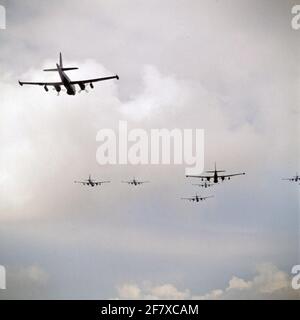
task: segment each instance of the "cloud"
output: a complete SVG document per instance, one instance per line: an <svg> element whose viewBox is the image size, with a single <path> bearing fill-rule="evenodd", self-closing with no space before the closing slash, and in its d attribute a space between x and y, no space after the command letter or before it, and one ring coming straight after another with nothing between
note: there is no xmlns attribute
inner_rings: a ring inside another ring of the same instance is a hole
<svg viewBox="0 0 300 320"><path fill-rule="evenodd" d="M245 289L251 287L251 282L247 281L244 280L234 276L229 282L229 286L228 287L226 290L235 289Z"/></svg>
<svg viewBox="0 0 300 320"><path fill-rule="evenodd" d="M171 284L153 285L149 283L143 284L139 286L136 284L124 284L117 288L119 299L183 299L206 300L235 299L300 299L300 295L299 291L293 290L291 286L291 277L286 273L278 269L275 265L269 263L257 265L256 273L252 279L247 280L234 276L229 281L228 286L224 289L215 289L203 295L194 295L187 289L181 291Z"/></svg>
<svg viewBox="0 0 300 320"><path fill-rule="evenodd" d="M248 280L243 279L236 276L233 276L229 282L227 288L214 290L204 295L193 297L196 299L295 299L300 298L299 292L291 288L291 277L285 272L279 269L274 265L270 263L257 265L256 273L252 279Z"/></svg>
<svg viewBox="0 0 300 320"><path fill-rule="evenodd" d="M140 299L141 295L141 290L137 285L133 284L125 284L123 285L117 289L120 299Z"/></svg>
<svg viewBox="0 0 300 320"><path fill-rule="evenodd" d="M170 110L175 110L179 107L184 107L184 105L187 101L190 93L185 83L180 81L173 76L162 75L156 67L152 65L145 65L142 73L143 83L142 91L138 94L131 96L128 102L123 103L121 107L121 112L128 116L133 120L141 120L161 114Z"/></svg>
<svg viewBox="0 0 300 320"><path fill-rule="evenodd" d="M118 299L151 299L149 300L167 299L180 300L189 298L190 294L188 290L182 291L178 290L174 285L170 284L165 284L161 285L153 286L149 283L145 283L142 288L135 284L125 284L117 288L118 294Z"/></svg>

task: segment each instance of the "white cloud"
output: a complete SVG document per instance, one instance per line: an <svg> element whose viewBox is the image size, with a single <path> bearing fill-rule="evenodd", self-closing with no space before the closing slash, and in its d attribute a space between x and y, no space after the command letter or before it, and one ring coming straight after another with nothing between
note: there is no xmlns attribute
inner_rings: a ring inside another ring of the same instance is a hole
<svg viewBox="0 0 300 320"><path fill-rule="evenodd" d="M228 286L225 290L220 289L216 290L213 290L207 294L196 297L198 299L293 299L300 298L299 292L292 289L291 284L291 278L286 272L279 270L275 265L268 263L257 265L255 277L251 280L247 280L234 276L230 279Z"/></svg>
<svg viewBox="0 0 300 320"><path fill-rule="evenodd" d="M141 289L137 284L132 284L124 284L117 288L118 294L118 299L148 299L152 300L165 299L169 299L178 300L187 299L190 295L189 290L182 291L178 290L174 285L170 284L165 284L161 285L153 286L149 283L144 283Z"/></svg>
<svg viewBox="0 0 300 320"><path fill-rule="evenodd" d="M229 282L229 285L227 289L225 290L236 289L245 289L251 287L251 282L243 280L244 279L239 278L234 276Z"/></svg>
<svg viewBox="0 0 300 320"><path fill-rule="evenodd" d="M291 287L291 281L289 276L284 272L280 270L275 266L271 264L263 264L257 267L257 271L258 275L254 277L253 282L252 280L252 285L255 289L261 293L268 293L272 294L275 291Z"/></svg>
<svg viewBox="0 0 300 320"><path fill-rule="evenodd" d="M268 263L269 264L262 264L257 267L255 276L251 280L247 280L234 276L230 280L227 287L224 289L215 289L203 295L194 295L187 289L181 291L171 284L164 284L155 286L148 283L140 286L136 284L125 284L119 287L118 288L118 297L121 299L190 299L199 300L232 299L300 299L300 293L292 289L291 284L291 279L289 275L272 264Z"/></svg>
<svg viewBox="0 0 300 320"><path fill-rule="evenodd" d="M133 284L125 284L120 287L118 287L118 294L121 300L122 299L140 299L141 295L141 290L137 285Z"/></svg>
<svg viewBox="0 0 300 320"><path fill-rule="evenodd" d="M157 68L151 65L145 65L143 71L143 89L138 95L132 95L129 101L122 104L121 108L121 112L128 116L133 120L141 120L148 117L152 117L158 114L162 114L170 110L175 110L179 107L183 107L187 101L190 94L188 89L185 83L179 81L173 76L166 76L161 74L157 69Z"/></svg>
<svg viewBox="0 0 300 320"><path fill-rule="evenodd" d="M164 284L164 285L152 287L150 292L150 296L153 296L153 298L162 299L179 299L179 300L183 299L187 299L190 294L188 290L183 291L179 291L174 285L170 284Z"/></svg>
<svg viewBox="0 0 300 320"><path fill-rule="evenodd" d="M216 289L202 296L193 296L192 298L195 300L214 300L218 299L222 296L223 292L224 291L220 289Z"/></svg>

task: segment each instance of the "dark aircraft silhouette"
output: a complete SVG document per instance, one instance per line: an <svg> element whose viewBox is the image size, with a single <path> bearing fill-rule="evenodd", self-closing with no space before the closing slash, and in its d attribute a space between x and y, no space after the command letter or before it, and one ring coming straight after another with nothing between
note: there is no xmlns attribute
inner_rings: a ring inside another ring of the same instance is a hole
<svg viewBox="0 0 300 320"><path fill-rule="evenodd" d="M193 184L193 185L201 187L206 188L214 186L214 184L212 183L205 182L203 183L197 184Z"/></svg>
<svg viewBox="0 0 300 320"><path fill-rule="evenodd" d="M35 85L44 86L45 91L48 92L49 90L48 86L52 86L56 90L58 95L59 95L62 86L64 86L68 95L76 95L76 90L75 85L78 85L80 89L79 93L83 90L86 90L86 84L89 84L91 89L95 88L93 84L95 82L113 79L119 79L118 75L100 78L89 79L85 80L71 81L69 77L66 75L65 71L74 70L79 69L76 67L63 67L62 55L60 52L59 60L59 64L56 64L56 68L52 69L44 69L44 71L54 71L58 72L62 82L27 82L19 81L20 86L27 85Z"/></svg>
<svg viewBox="0 0 300 320"><path fill-rule="evenodd" d="M106 183L110 183L110 181L96 181L92 179L91 180L91 175L88 176L90 177L86 180L82 181L74 181L74 183L78 183L89 186L93 187L96 186L100 186L102 184Z"/></svg>
<svg viewBox="0 0 300 320"><path fill-rule="evenodd" d="M211 179L214 183L218 183L220 179L222 181L223 181L227 178L229 181L232 176L245 175L245 173L240 173L224 175L220 175L217 173L221 172L225 172L225 170L217 170L216 167L216 162L215 164L215 170L205 171L208 173L213 173L213 175L212 176L204 175L205 176L199 175L188 175L185 177L192 177L199 178L203 181L206 180L209 182Z"/></svg>
<svg viewBox="0 0 300 320"><path fill-rule="evenodd" d="M297 182L300 181L300 177L297 172L296 175L294 177L290 178L284 178L281 180L285 180Z"/></svg>
<svg viewBox="0 0 300 320"><path fill-rule="evenodd" d="M196 195L193 197L185 198L181 198L182 200L186 200L198 202L205 200L205 199L215 197L213 196L209 196L203 197Z"/></svg>
<svg viewBox="0 0 300 320"><path fill-rule="evenodd" d="M136 186L139 185L146 183L149 183L149 181L139 181L134 178L132 179L134 180L128 181L122 181L122 183L125 183Z"/></svg>

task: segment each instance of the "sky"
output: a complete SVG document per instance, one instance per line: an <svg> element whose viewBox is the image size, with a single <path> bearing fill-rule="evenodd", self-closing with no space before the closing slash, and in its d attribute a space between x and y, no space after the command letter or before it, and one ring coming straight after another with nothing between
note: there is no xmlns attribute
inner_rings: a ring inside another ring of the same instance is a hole
<svg viewBox="0 0 300 320"><path fill-rule="evenodd" d="M245 0L159 1L116 0L108 1L73 1L1 0L6 10L6 30L0 30L0 145L0 265L5 266L7 274L7 290L0 290L0 299L169 299L299 298L299 292L291 288L291 268L300 263L299 248L299 185L281 180L299 171L299 32L291 28L291 9L295 1ZM192 185L196 180L185 178L185 165L99 165L96 160L97 134L103 128L116 129L120 120L127 121L129 128L204 129L204 148L205 170L211 170L217 161L218 168L246 174L204 191ZM47 94L42 87L18 86L18 80L49 81L58 80L58 74L41 72L45 68L54 68L60 51L63 55L65 65L78 66L80 70L68 72L72 80L118 74L120 79L95 84L95 89L74 96L60 95L51 90ZM74 180L86 179L89 174L98 179L109 180L113 182L94 189L75 184ZM180 197L193 196L196 192L215 197L199 204L182 201ZM134 176L152 183L136 188L119 183Z"/></svg>

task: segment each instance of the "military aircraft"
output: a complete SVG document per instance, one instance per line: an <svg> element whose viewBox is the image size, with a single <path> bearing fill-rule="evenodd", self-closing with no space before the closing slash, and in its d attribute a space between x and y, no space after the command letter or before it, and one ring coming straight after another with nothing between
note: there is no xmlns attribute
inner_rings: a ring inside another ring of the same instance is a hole
<svg viewBox="0 0 300 320"><path fill-rule="evenodd" d="M62 55L60 52L59 59L59 64L56 64L56 68L52 69L44 69L44 71L53 71L58 72L61 79L61 82L31 82L19 81L20 86L27 85L36 85L43 86L46 92L50 91L48 87L53 87L54 91L56 89L58 96L61 91L61 86L65 87L67 95L76 95L76 90L75 85L78 85L80 89L79 93L83 90L87 91L86 86L88 83L91 89L95 88L93 84L95 82L113 79L119 80L118 75L92 79L72 81L66 74L65 71L74 70L78 69L78 67L64 67L63 64Z"/></svg>
<svg viewBox="0 0 300 320"><path fill-rule="evenodd" d="M182 200L186 200L198 202L205 200L205 199L215 197L213 196L209 196L203 197L196 195L195 196L187 198L181 198Z"/></svg>
<svg viewBox="0 0 300 320"><path fill-rule="evenodd" d="M82 181L74 181L74 183L78 183L89 186L93 187L96 186L100 186L102 184L106 183L110 183L110 181L96 181L91 178L91 175L88 176L90 177L86 180Z"/></svg>
<svg viewBox="0 0 300 320"><path fill-rule="evenodd" d="M285 180L297 182L300 181L300 177L297 172L296 175L294 177L290 178L284 178L281 180Z"/></svg>
<svg viewBox="0 0 300 320"><path fill-rule="evenodd" d="M197 186L201 187L206 188L214 186L214 183L209 183L205 181L206 182L198 184L194 184L192 185Z"/></svg>
<svg viewBox="0 0 300 320"><path fill-rule="evenodd" d="M146 183L149 183L149 181L139 181L134 178L132 179L134 180L126 181L122 181L122 183L125 183L136 186L139 185Z"/></svg>
<svg viewBox="0 0 300 320"><path fill-rule="evenodd" d="M214 175L188 175L185 177L191 177L200 178L202 181L207 180L209 183L211 180L215 183L218 183L220 179L222 181L224 181L226 179L230 180L232 176L245 175L245 173L240 173L224 175L220 175L217 173L224 172L226 171L224 170L217 170L216 166L216 162L215 164L215 168L214 170L206 171L207 173L211 173Z"/></svg>

